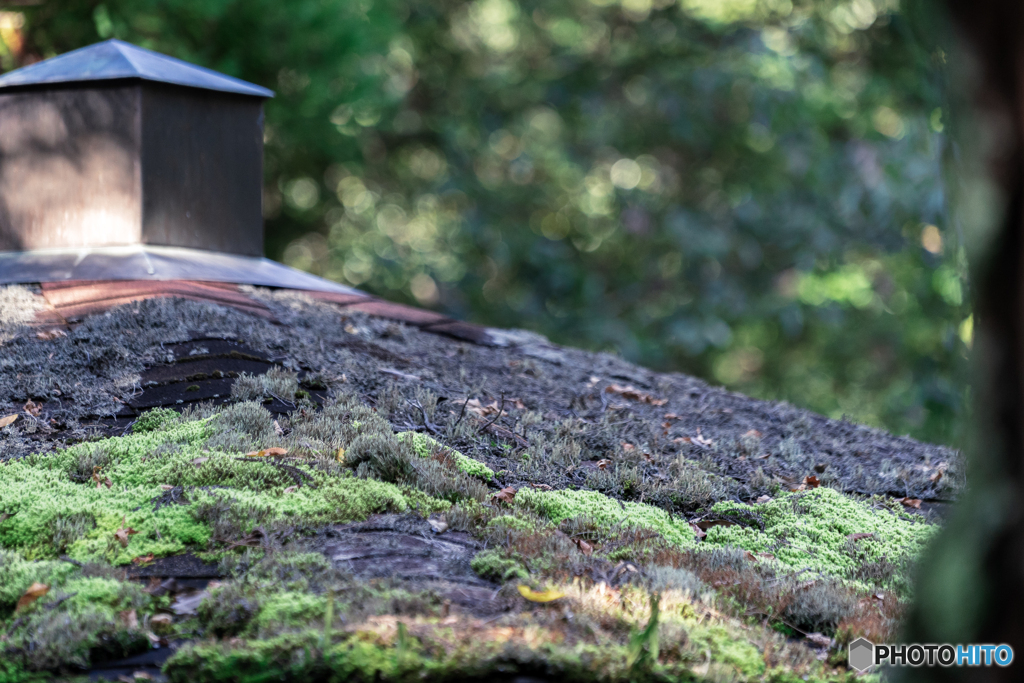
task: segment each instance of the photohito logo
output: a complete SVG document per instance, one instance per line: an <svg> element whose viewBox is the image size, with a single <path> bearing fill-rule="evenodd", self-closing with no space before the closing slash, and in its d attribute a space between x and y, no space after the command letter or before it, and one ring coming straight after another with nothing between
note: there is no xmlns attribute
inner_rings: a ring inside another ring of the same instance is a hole
<svg viewBox="0 0 1024 683"><path fill-rule="evenodd" d="M1009 645L977 644L972 645L930 644L909 644L903 645L883 644L877 645L864 638L859 638L849 644L848 662L850 667L858 671L863 671L874 665L885 663L895 666L993 666L1008 666L1012 663L1014 655L1013 650Z"/></svg>

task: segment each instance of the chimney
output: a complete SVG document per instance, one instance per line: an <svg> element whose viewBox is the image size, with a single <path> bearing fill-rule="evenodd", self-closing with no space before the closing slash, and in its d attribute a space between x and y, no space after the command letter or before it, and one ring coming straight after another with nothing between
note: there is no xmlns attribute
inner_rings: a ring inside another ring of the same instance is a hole
<svg viewBox="0 0 1024 683"><path fill-rule="evenodd" d="M259 86L119 41L109 40L0 75L0 284L73 280L207 280L323 290L354 291L262 258L263 250L262 188L263 134L263 101L274 93Z"/></svg>

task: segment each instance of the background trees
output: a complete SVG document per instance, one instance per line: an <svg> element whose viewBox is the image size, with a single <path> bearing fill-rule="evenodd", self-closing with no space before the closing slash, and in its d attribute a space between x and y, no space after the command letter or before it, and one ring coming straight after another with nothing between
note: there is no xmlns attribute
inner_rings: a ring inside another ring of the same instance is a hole
<svg viewBox="0 0 1024 683"><path fill-rule="evenodd" d="M387 296L489 324L533 328L560 342L612 350L650 366L683 370L758 396L779 399L934 441L956 443L965 417L961 367L972 334L962 241L948 220L940 164L947 151L942 80L944 52L924 48L894 0L478 0L471 2L404 0L69 0L8 8L0 20L4 69L114 36L272 87L279 95L267 105L266 207L269 255L295 266Z"/></svg>

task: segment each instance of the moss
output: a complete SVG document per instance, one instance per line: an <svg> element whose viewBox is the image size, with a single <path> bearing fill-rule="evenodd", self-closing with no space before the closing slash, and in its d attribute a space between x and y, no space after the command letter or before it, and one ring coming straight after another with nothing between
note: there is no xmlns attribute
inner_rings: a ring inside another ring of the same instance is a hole
<svg viewBox="0 0 1024 683"><path fill-rule="evenodd" d="M482 551L476 554L471 561L471 568L482 577L501 582L505 582L515 579L525 580L529 578L529 573L523 563L513 558L508 557L506 553L496 548Z"/></svg>
<svg viewBox="0 0 1024 683"><path fill-rule="evenodd" d="M546 491L524 488L518 491L515 497L515 506L525 508L557 524L567 519L578 517L589 517L599 524L608 526L619 525L640 527L654 530L679 547L692 547L695 543L694 533L685 519L671 516L665 510L641 503L619 501L597 492L574 490Z"/></svg>
<svg viewBox="0 0 1024 683"><path fill-rule="evenodd" d="M19 553L4 549L0 553L0 631L5 632L4 659L6 669L0 667L0 681L26 679L30 673L74 666L87 667L94 657L118 658L143 651L150 646L143 630L122 616L133 609L140 623L153 610L153 602L140 585L125 581L100 567L87 565L82 568L66 562L30 561ZM29 585L36 582L49 586L48 592L15 615L14 606Z"/></svg>
<svg viewBox="0 0 1024 683"><path fill-rule="evenodd" d="M178 420L178 415L175 411L165 408L156 408L142 414L135 422L132 428L133 433L142 433L155 431Z"/></svg>
<svg viewBox="0 0 1024 683"><path fill-rule="evenodd" d="M74 565L60 561L48 561L30 562L20 553L0 548L0 617L9 614L14 608L18 600L30 585L36 582L44 583L48 585L60 585L78 570Z"/></svg>
<svg viewBox="0 0 1024 683"><path fill-rule="evenodd" d="M746 639L739 638L723 625L715 624L704 628L692 628L689 635L693 645L698 651L703 650L710 652L713 660L733 667L740 673L746 676L760 676L766 669L763 653Z"/></svg>
<svg viewBox="0 0 1024 683"><path fill-rule="evenodd" d="M67 554L79 560L103 558L120 565L148 552L160 557L191 547L205 548L211 537L212 519L196 512L215 509L247 521L244 532L265 521L278 520L293 524L323 524L362 519L375 512L402 511L415 507L425 512L446 509L448 504L414 490L375 480L359 479L344 471L337 472L295 464L303 473L297 489L284 493L297 482L288 471L265 461L243 462L235 455L206 449L202 446L217 424L209 418L167 426L162 429L75 446L48 456L32 456L0 465L0 499L10 517L0 524L0 546L22 550L29 557L53 557L60 549L54 545L54 526L73 515L88 515L93 524L81 526L78 537L66 543ZM102 453L102 476L111 480L110 488L78 474L83 458L92 464L96 453ZM116 541L113 534L125 524L136 531L124 548ZM166 493L164 487L181 487L177 502L158 503Z"/></svg>
<svg viewBox="0 0 1024 683"><path fill-rule="evenodd" d="M398 438L410 441L413 448L420 457L427 458L437 451L442 451L454 460L459 470L467 474L489 481L493 480L494 472L482 462L468 457L453 449L449 449L427 435L416 432L405 432L398 434Z"/></svg>
<svg viewBox="0 0 1024 683"><path fill-rule="evenodd" d="M327 596L297 591L283 591L274 594L262 603L258 616L253 620L253 625L258 631L271 632L280 630L284 628L307 625L312 621L322 621L326 612Z"/></svg>
<svg viewBox="0 0 1024 683"><path fill-rule="evenodd" d="M712 510L720 514L736 513L759 516L764 524L764 530L750 526L715 526L708 530L704 544L720 547L733 546L753 552L773 555L776 562L790 569L807 569L845 580L863 588L872 587L857 579L857 572L865 563L916 557L934 535L938 527L885 508L877 509L828 488L822 487L810 491L784 494L773 500L759 505L746 505L729 501L717 503ZM853 534L872 534L853 541ZM897 589L906 590L906 585L893 585Z"/></svg>

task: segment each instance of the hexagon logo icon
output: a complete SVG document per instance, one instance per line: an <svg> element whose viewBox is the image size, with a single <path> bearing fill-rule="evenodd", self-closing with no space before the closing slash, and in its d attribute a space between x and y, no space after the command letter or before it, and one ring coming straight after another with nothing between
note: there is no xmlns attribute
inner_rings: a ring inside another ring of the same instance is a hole
<svg viewBox="0 0 1024 683"><path fill-rule="evenodd" d="M864 638L859 638L849 644L848 662L850 667L858 671L863 671L873 665L874 644L870 641Z"/></svg>

